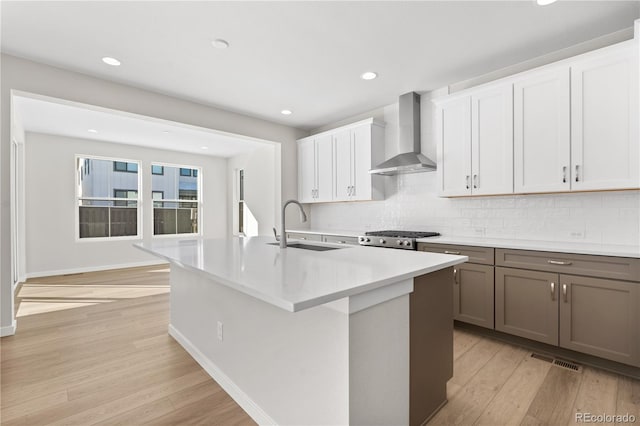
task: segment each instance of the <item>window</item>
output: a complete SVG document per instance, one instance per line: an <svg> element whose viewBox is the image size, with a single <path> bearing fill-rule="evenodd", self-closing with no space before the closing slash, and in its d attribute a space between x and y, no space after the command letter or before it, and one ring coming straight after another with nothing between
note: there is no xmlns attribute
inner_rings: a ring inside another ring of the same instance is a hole
<svg viewBox="0 0 640 426"><path fill-rule="evenodd" d="M152 165L151 169L153 175L164 175L164 167L159 165Z"/></svg>
<svg viewBox="0 0 640 426"><path fill-rule="evenodd" d="M136 173L137 175L138 169L138 163L131 162L113 161L113 170L119 172L125 172Z"/></svg>
<svg viewBox="0 0 640 426"><path fill-rule="evenodd" d="M244 234L244 170L240 169L238 172L238 234Z"/></svg>
<svg viewBox="0 0 640 426"><path fill-rule="evenodd" d="M152 185L154 235L199 234L200 190L198 176L198 169L192 168L152 165L152 167L163 167L164 175L160 178L154 178Z"/></svg>
<svg viewBox="0 0 640 426"><path fill-rule="evenodd" d="M78 157L76 162L77 174L78 238L82 239L139 236L139 190L140 183L137 162L85 157ZM113 187L113 182L117 182L118 188ZM119 174L124 171L129 172L125 175ZM115 174L121 175L116 179Z"/></svg>

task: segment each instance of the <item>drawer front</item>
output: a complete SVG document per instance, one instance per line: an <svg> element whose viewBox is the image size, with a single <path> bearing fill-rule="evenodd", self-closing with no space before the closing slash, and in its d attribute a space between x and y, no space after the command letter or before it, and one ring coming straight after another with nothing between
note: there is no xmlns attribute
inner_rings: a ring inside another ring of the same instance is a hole
<svg viewBox="0 0 640 426"><path fill-rule="evenodd" d="M329 243L342 244L354 245L358 245L358 239L357 237L345 236L323 235L322 237L322 241Z"/></svg>
<svg viewBox="0 0 640 426"><path fill-rule="evenodd" d="M634 281L640 281L640 259L587 255L521 250L496 249L496 266L525 269L589 276Z"/></svg>
<svg viewBox="0 0 640 426"><path fill-rule="evenodd" d="M450 245L429 243L418 243L418 250L430 252L469 256L469 263L485 264L490 265L494 265L494 248L471 246Z"/></svg>
<svg viewBox="0 0 640 426"><path fill-rule="evenodd" d="M290 239L304 240L311 241L322 241L322 236L318 234L296 233L287 233L287 238Z"/></svg>

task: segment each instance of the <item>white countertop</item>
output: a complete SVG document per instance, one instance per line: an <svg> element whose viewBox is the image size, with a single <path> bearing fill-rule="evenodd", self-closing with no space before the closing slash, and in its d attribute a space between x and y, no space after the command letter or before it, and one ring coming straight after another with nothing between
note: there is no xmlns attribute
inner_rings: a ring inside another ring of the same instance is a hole
<svg viewBox="0 0 640 426"><path fill-rule="evenodd" d="M417 239L418 242L429 243L473 246L528 250L582 254L625 257L640 258L640 246L620 245L589 243L579 243L526 240L462 237L454 237L441 236L427 238Z"/></svg>
<svg viewBox="0 0 640 426"><path fill-rule="evenodd" d="M133 244L138 248L268 303L292 312L316 306L379 288L467 261L467 257L403 250L392 250L383 248L337 245L315 242L307 244L337 247L341 249L321 252L293 248L281 249L275 245L268 245L275 240L269 237L253 237L248 238L172 240Z"/></svg>
<svg viewBox="0 0 640 426"><path fill-rule="evenodd" d="M342 230L333 230L311 229L287 229L287 232L292 233L301 233L317 235L343 236L353 237L357 237L364 234L367 231Z"/></svg>

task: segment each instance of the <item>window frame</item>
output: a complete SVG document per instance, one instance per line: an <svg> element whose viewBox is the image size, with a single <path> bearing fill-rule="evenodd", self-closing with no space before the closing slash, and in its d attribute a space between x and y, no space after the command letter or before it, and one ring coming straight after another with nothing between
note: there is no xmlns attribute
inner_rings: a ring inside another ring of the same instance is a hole
<svg viewBox="0 0 640 426"><path fill-rule="evenodd" d="M74 163L75 184L74 193L74 229L75 242L84 243L133 240L140 241L143 239L142 233L143 227L143 205L141 197L142 191L142 173L140 173L142 162L141 160L126 159L88 154L75 154ZM115 162L128 163L135 163L138 169L137 174L137 199L126 199L137 202L136 211L137 226L135 235L96 237L80 237L80 201L84 199L90 199L94 198L111 201L121 201L125 199L118 199L115 197L81 197L80 193L83 177L80 168L80 159L110 161L114 162L113 171L115 171Z"/></svg>
<svg viewBox="0 0 640 426"><path fill-rule="evenodd" d="M113 160L113 171L115 172L132 173L139 173L140 167L140 166L139 162L133 161L125 161ZM120 169L117 168L118 163L123 164L125 164L125 168L124 170ZM136 164L136 170L131 170L129 167L130 164Z"/></svg>
<svg viewBox="0 0 640 426"><path fill-rule="evenodd" d="M161 200L153 200L149 215L150 220L152 224L151 231L151 238L165 239L191 237L199 237L204 235L203 228L203 207L204 209L203 195L202 166L187 166L183 164L176 164L160 162L152 162L152 165L165 167L170 167L178 169L178 178L183 177L193 177L191 170L197 171L195 175L197 187L197 200L179 200L179 188L178 191L178 199L162 199L161 201L165 202L186 203L184 202L196 203L197 213L197 226L198 232L194 233L157 234L155 234L154 225L154 218L155 202ZM182 175L182 170L190 170L190 175ZM162 192L160 191L154 191L152 185L151 192Z"/></svg>

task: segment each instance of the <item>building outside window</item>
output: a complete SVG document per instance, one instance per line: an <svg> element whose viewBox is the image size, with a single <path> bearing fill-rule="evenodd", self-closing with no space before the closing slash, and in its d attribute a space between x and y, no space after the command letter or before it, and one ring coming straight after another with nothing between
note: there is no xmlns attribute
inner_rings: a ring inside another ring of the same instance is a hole
<svg viewBox="0 0 640 426"><path fill-rule="evenodd" d="M152 175L153 220L154 226L154 235L199 234L200 188L197 168L187 167L177 167L166 165L153 164L151 168L163 167L163 175Z"/></svg>
<svg viewBox="0 0 640 426"><path fill-rule="evenodd" d="M139 197L140 177L138 173L138 162L80 156L76 158L77 176L77 192L78 221L77 226L79 239L124 237L140 236L139 223L139 209L140 201Z"/></svg>
<svg viewBox="0 0 640 426"><path fill-rule="evenodd" d="M164 167L159 165L152 165L152 169L151 167L152 173L154 175L164 175Z"/></svg>

